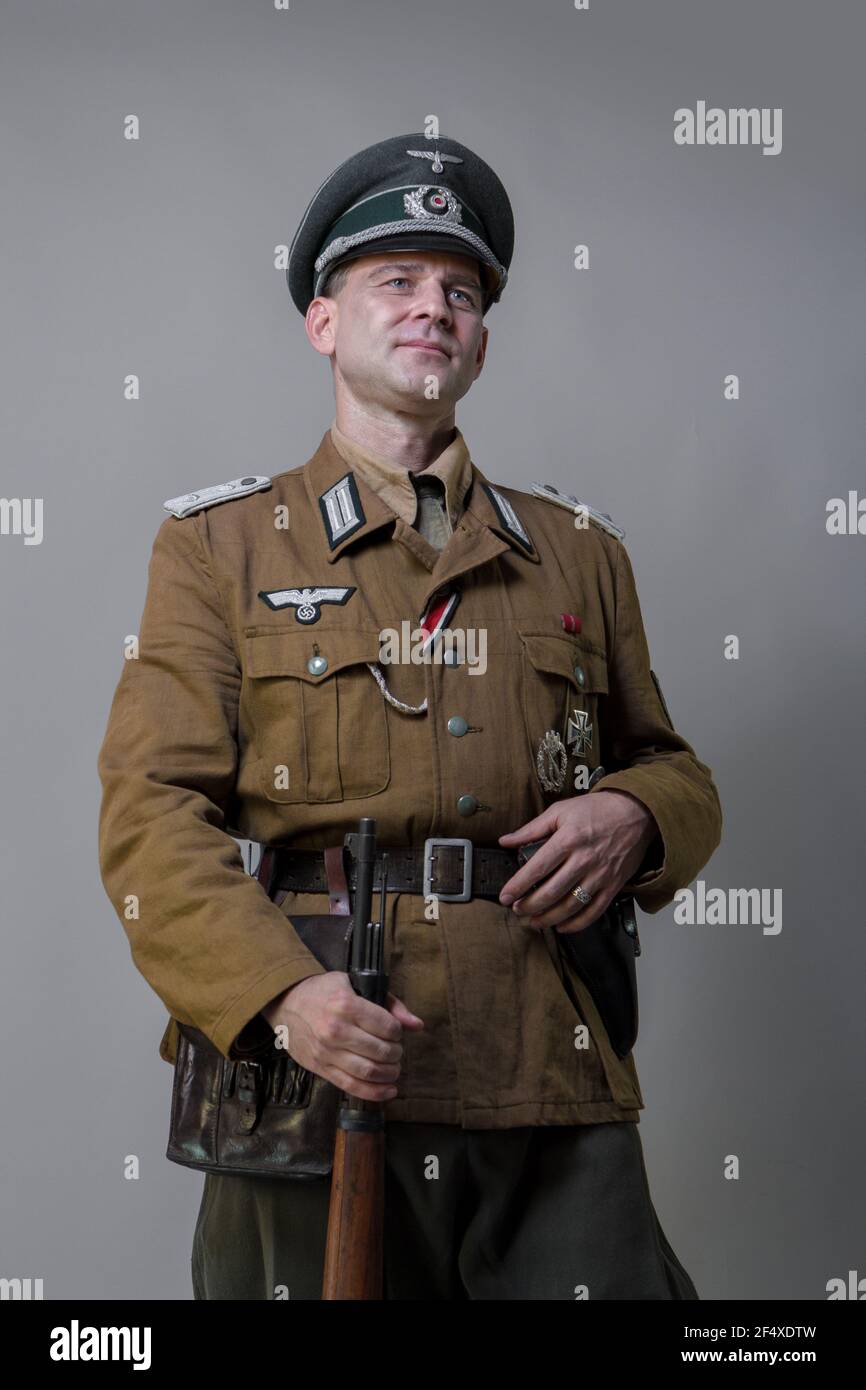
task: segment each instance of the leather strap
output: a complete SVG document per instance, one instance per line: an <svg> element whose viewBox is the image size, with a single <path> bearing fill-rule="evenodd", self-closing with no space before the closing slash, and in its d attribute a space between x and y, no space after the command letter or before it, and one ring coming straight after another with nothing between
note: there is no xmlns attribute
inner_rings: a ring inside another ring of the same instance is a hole
<svg viewBox="0 0 866 1390"><path fill-rule="evenodd" d="M324 850L323 855L325 872L329 896L329 905L330 915L351 915L349 892L343 859L344 854L343 846L332 846Z"/></svg>
<svg viewBox="0 0 866 1390"><path fill-rule="evenodd" d="M331 854L342 854L342 849L319 851L292 850L276 846L274 850L273 884L288 891L333 894L326 865ZM497 899L502 888L522 864L516 852L495 847L471 846L471 896ZM382 856L387 853L387 889L423 895L425 854L424 847L382 847L377 852L374 876L374 889L380 886ZM464 885L465 854L462 846L439 841L432 848L430 892L444 896L462 892ZM345 880L349 893L354 894L356 883L355 862L347 849Z"/></svg>

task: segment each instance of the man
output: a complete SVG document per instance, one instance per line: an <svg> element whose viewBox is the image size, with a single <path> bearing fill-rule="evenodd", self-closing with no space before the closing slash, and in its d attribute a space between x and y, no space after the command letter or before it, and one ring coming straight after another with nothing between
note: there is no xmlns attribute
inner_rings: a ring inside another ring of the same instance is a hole
<svg viewBox="0 0 866 1390"><path fill-rule="evenodd" d="M346 160L313 197L293 242L286 276L312 347L332 363L336 417L308 463L171 500L154 545L139 648L118 684L99 763L104 792L100 832L102 878L129 935L135 961L171 1013L160 1055L175 1060L179 1023L199 1029L228 1061L271 1046L283 1026L296 1064L353 1096L386 1102L386 1297L412 1299L697 1299L695 1287L666 1240L650 1199L637 1125L643 1102L632 1053L615 1051L596 1000L563 945L625 895L655 913L699 872L720 839L721 813L710 771L673 727L650 662L631 565L615 524L549 490L530 495L492 483L471 458L454 410L483 368L489 331L483 317L504 290L514 242L510 202L493 169L459 142L413 134L386 140ZM208 1172L192 1253L196 1298L320 1297L329 1182ZM287 915L327 913L346 891L332 853L363 815L376 818L379 847L393 849L385 927L388 1008L357 998L344 972L326 969L293 929ZM278 868L267 885L247 875L232 833L278 849ZM423 624L423 637L408 650L398 636ZM516 851L543 842L525 862Z"/></svg>

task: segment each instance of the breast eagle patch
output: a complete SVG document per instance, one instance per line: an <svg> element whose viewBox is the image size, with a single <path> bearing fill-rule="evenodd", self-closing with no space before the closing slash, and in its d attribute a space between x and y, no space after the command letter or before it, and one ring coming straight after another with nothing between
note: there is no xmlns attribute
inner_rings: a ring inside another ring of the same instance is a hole
<svg viewBox="0 0 866 1390"><path fill-rule="evenodd" d="M274 591L259 591L258 596L272 609L277 611L290 607L295 607L297 621L307 624L317 623L321 616L321 605L327 603L343 606L356 590L354 586L346 587L327 586L321 587L287 588Z"/></svg>

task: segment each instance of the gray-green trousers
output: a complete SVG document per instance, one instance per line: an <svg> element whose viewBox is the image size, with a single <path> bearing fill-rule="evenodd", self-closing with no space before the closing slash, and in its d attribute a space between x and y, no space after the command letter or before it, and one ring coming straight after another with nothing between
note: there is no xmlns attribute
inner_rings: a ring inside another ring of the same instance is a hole
<svg viewBox="0 0 866 1390"><path fill-rule="evenodd" d="M571 1300L580 1299L697 1300L700 1295L664 1235L651 1200L638 1128L634 1122L469 1131L452 1125L391 1122L386 1131L385 1298L391 1300ZM207 1174L193 1243L192 1272L196 1300L315 1300L320 1298L331 1179L294 1180Z"/></svg>

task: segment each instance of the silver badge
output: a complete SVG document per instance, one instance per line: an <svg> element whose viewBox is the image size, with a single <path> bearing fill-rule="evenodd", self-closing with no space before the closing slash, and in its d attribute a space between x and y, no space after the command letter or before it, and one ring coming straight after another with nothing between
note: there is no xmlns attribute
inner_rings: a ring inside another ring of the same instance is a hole
<svg viewBox="0 0 866 1390"><path fill-rule="evenodd" d="M427 219L431 217L440 217L445 221L462 223L462 206L449 189L437 186L421 185L404 196L404 206L408 216L418 219Z"/></svg>
<svg viewBox="0 0 866 1390"><path fill-rule="evenodd" d="M406 150L407 154L414 157L427 158L432 160L431 170L437 174L442 172L444 167L443 160L452 163L460 163L464 162L462 158L446 153L440 153L437 147L436 151L424 150Z"/></svg>
<svg viewBox="0 0 866 1390"><path fill-rule="evenodd" d="M549 729L540 741L536 757L536 767L540 783L544 790L554 792L561 791L565 785L568 757L568 753L558 733Z"/></svg>
<svg viewBox="0 0 866 1390"><path fill-rule="evenodd" d="M586 711L574 709L573 718L569 718L566 732L567 742L576 757L580 757L591 750L593 734L593 728Z"/></svg>

